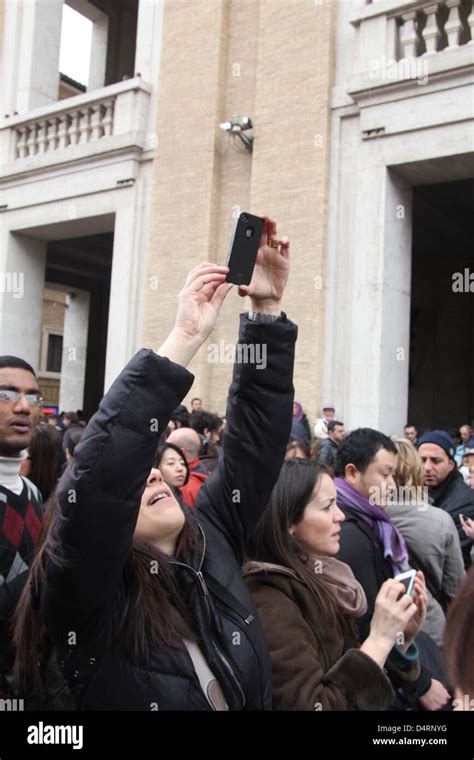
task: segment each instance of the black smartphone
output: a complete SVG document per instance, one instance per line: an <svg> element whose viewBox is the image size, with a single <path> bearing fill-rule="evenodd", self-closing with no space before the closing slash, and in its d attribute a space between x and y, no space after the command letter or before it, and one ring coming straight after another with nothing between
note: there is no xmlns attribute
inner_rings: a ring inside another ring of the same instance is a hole
<svg viewBox="0 0 474 760"><path fill-rule="evenodd" d="M264 224L264 219L246 212L241 212L235 221L234 228L232 233L225 265L229 267L229 271L226 278L227 281L238 285L246 285L250 284L259 247Z"/></svg>

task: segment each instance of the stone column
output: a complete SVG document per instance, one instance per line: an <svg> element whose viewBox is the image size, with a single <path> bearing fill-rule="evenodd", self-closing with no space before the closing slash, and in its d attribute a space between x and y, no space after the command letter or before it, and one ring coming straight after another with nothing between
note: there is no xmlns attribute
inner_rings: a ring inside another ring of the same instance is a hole
<svg viewBox="0 0 474 760"><path fill-rule="evenodd" d="M46 105L57 100L59 83L59 61L63 0L28 0L28 2L15 0L6 0L5 6L4 27L3 75L0 90L2 94L1 113L10 114L16 111L20 114L37 107Z"/></svg>
<svg viewBox="0 0 474 760"><path fill-rule="evenodd" d="M104 393L128 361L134 350L133 342L134 326L131 322L130 315L131 302L134 297L136 263L134 259L138 252L134 244L135 238L135 227L139 227L135 212L134 193L128 191L130 198L130 203L118 211L115 223L110 295L105 382Z"/></svg>
<svg viewBox="0 0 474 760"><path fill-rule="evenodd" d="M5 231L1 243L6 255L2 256L0 251L0 354L8 354L19 356L27 361L36 369L38 368L40 350L43 294L45 271L46 243L42 241Z"/></svg>
<svg viewBox="0 0 474 760"><path fill-rule="evenodd" d="M69 411L83 408L85 374L86 368L88 329L89 331L89 305L90 297L89 292L75 289L69 292L66 303L63 340L63 349L59 403L60 410Z"/></svg>

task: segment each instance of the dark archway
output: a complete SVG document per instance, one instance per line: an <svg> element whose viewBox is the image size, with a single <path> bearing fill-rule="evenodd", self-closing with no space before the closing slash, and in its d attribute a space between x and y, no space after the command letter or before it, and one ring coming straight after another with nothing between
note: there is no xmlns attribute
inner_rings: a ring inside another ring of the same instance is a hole
<svg viewBox="0 0 474 760"><path fill-rule="evenodd" d="M474 217L474 179L415 187L413 195L413 235L409 390L409 420L419 428L450 428L474 421L474 293L464 287L464 292L457 292L453 285L453 275L462 274L464 279L474 272L472 221Z"/></svg>
<svg viewBox="0 0 474 760"><path fill-rule="evenodd" d="M83 409L87 417L91 416L96 410L104 392L104 385L111 273L113 246L113 232L48 242L47 248L46 281L70 288L79 288L90 293L89 325L87 346Z"/></svg>

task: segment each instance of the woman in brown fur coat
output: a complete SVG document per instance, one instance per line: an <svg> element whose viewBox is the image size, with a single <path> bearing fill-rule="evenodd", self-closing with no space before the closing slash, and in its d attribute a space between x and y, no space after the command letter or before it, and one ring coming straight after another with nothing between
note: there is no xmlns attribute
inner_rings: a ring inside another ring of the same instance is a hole
<svg viewBox="0 0 474 760"><path fill-rule="evenodd" d="M249 560L244 567L244 576L257 608L271 652L274 708L281 710L386 710L395 699L394 689L416 678L419 673L418 651L413 640L423 622L426 612L426 595L423 576L419 573L415 582L413 598L404 593L404 585L394 579L387 580L379 590L369 637L360 646L354 619L366 612L365 593L347 565L335 559L339 546L340 523L346 518L336 503L336 489L325 469L313 461L293 459L284 463L269 504L250 541ZM389 680L383 668L390 651L399 666L395 679L392 671Z"/></svg>

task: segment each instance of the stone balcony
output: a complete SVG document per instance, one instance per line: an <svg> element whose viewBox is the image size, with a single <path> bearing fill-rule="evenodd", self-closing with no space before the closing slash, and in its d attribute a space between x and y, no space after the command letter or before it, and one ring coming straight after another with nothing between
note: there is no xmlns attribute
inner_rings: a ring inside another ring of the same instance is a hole
<svg viewBox="0 0 474 760"><path fill-rule="evenodd" d="M131 79L35 109L25 114L5 117L0 124L1 178L28 172L35 172L63 164L102 156L119 151L135 149L141 150L154 147L153 137L147 134L147 121L151 87L139 77Z"/></svg>
<svg viewBox="0 0 474 760"><path fill-rule="evenodd" d="M373 0L360 8L350 21L357 33L358 58L354 73L349 76L346 90L356 102L380 93L382 88L395 90L410 87L415 83L424 85L431 77L435 80L445 77L465 77L473 70L474 56L474 13L472 0Z"/></svg>

